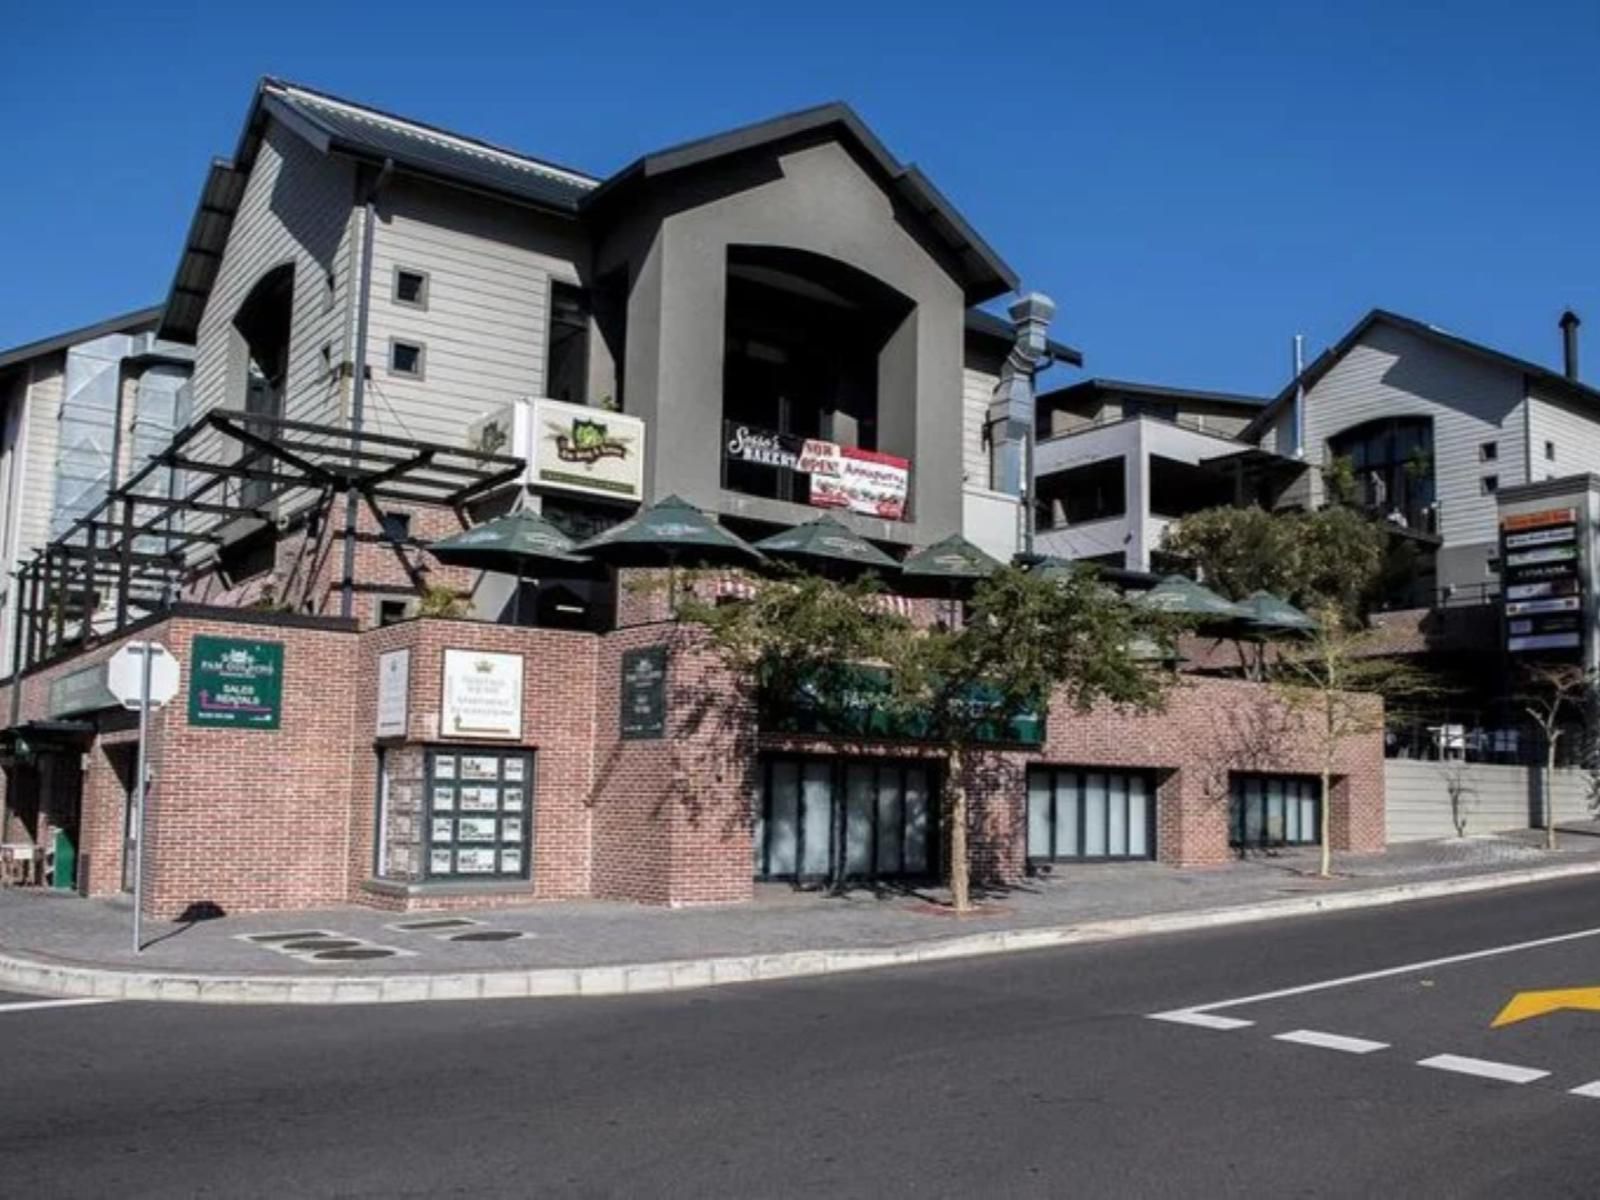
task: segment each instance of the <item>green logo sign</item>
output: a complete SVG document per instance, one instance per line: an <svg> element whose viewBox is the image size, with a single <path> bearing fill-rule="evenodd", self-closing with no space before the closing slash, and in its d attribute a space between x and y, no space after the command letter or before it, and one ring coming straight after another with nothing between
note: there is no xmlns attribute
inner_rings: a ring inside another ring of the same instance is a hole
<svg viewBox="0 0 1600 1200"><path fill-rule="evenodd" d="M281 643L200 635L194 638L190 654L189 723L196 726L261 729L277 729L280 722L283 670L283 647Z"/></svg>

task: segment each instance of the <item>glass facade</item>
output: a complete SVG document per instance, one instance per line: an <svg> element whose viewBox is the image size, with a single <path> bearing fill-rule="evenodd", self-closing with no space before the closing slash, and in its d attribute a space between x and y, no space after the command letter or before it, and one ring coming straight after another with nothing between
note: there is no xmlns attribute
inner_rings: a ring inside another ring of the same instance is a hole
<svg viewBox="0 0 1600 1200"><path fill-rule="evenodd" d="M834 758L771 757L763 760L761 801L755 821L754 868L758 880L826 880L841 875L855 879L928 876L935 871L935 795L929 766L920 763Z"/></svg>
<svg viewBox="0 0 1600 1200"><path fill-rule="evenodd" d="M1146 772L1097 771L1072 768L1034 767L1028 771L1027 824L1027 858L1032 861L1153 859L1155 853L1154 826L1155 787L1152 777Z"/></svg>

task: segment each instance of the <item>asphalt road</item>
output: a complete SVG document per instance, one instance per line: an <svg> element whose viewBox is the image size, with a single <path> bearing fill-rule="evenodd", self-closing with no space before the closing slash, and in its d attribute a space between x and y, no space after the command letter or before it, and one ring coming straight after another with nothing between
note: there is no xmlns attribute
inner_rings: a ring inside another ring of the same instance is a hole
<svg viewBox="0 0 1600 1200"><path fill-rule="evenodd" d="M1600 927L1600 882L1578 882L1206 933L808 981L619 1000L521 1001L292 1010L120 1004L51 1009L0 1006L0 1195L33 1196L1031 1196L1592 1196L1600 1191L1599 1101L1570 1091L1600 1078L1600 1012L1565 1012L1490 1031L1492 1017L1516 990L1600 985L1600 935L1504 952L1506 946ZM1264 999L1252 996L1486 950L1499 953ZM1529 1082L1459 1073L1461 1060L1488 1063ZM1150 1016L1198 1010L1221 1021L1210 1026Z"/></svg>

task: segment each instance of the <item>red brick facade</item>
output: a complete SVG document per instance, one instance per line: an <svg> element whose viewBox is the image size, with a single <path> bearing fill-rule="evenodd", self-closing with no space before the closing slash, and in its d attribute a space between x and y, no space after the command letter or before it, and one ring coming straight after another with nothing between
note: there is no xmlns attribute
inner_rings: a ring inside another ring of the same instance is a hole
<svg viewBox="0 0 1600 1200"><path fill-rule="evenodd" d="M146 884L150 912L170 917L201 901L230 911L303 908L356 901L402 909L601 897L674 905L733 902L753 894L752 825L759 794L759 751L927 757L926 747L761 737L745 690L694 631L664 619L649 594L625 591L634 624L601 634L445 620L415 620L364 631L332 619L185 608L137 633L163 641L187 664L194 636L204 633L282 642L285 674L281 726L274 730L198 728L187 723L187 670L180 695L152 721L153 796L149 821ZM1231 679L1181 677L1161 713L1075 712L1065 703L1052 707L1041 748L987 750L968 765L976 877L1014 881L1025 872L1026 772L1030 764L1147 769L1156 781L1156 849L1163 863L1208 865L1228 858L1228 789L1238 771L1315 775L1321 764L1305 718L1262 685ZM456 744L439 729L444 649L522 654L524 663L522 749L533 752L531 881L464 890L425 880L424 748ZM106 895L121 888L125 803L134 776L132 715L110 710L90 716L97 728L84 744L41 756L38 767L9 767L3 776L19 811L9 836L40 836L49 825L76 822L90 892ZM1376 850L1384 844L1382 737L1375 731L1340 746L1330 818L1334 848ZM667 646L667 729L661 739L625 740L619 728L622 658L630 649ZM397 648L410 651L407 733L381 742L375 739L378 655ZM46 718L51 681L115 651L109 643L24 677L21 722ZM388 779L386 880L375 881L380 751ZM81 767L81 803L72 776Z"/></svg>

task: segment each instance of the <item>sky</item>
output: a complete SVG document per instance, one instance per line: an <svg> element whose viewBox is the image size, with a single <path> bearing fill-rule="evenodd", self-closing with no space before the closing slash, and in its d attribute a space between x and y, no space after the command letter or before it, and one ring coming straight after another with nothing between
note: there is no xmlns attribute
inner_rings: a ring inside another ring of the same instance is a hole
<svg viewBox="0 0 1600 1200"><path fill-rule="evenodd" d="M232 153L256 78L271 73L601 175L652 149L835 98L850 102L900 160L917 163L1024 280L1057 300L1056 337L1084 351L1090 375L1250 393L1273 393L1289 378L1291 335L1303 333L1312 356L1373 307L1390 308L1543 364L1559 365L1558 315L1568 306L1590 319L1584 379L1600 384L1600 10L1595 0L1161 3L990 5L933 0L837 3L447 3L68 3L11 5L0 53L0 348L164 300L208 161Z"/></svg>

